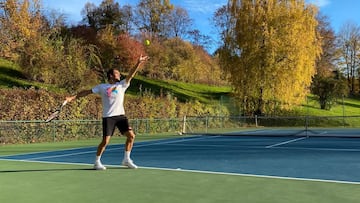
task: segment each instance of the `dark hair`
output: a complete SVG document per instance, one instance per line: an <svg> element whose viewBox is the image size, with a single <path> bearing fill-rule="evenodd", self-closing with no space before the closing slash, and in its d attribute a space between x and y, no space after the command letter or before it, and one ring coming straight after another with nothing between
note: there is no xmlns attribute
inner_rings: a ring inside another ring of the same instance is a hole
<svg viewBox="0 0 360 203"><path fill-rule="evenodd" d="M117 69L114 68L112 68L108 70L107 73L107 79L110 80L110 76L113 75L114 75L114 71Z"/></svg>

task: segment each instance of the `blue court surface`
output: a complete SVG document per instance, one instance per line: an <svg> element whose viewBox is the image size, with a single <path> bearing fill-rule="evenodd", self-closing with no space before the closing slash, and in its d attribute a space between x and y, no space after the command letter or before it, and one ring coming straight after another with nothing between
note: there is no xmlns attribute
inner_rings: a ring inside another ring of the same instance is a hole
<svg viewBox="0 0 360 203"><path fill-rule="evenodd" d="M132 156L135 163L141 168L154 168L170 170L182 170L196 172L215 173L239 175L296 179L360 184L360 138L312 137L288 137L234 136L184 136L184 137L152 141L136 142L133 149ZM92 164L95 156L96 146L84 148L8 156L2 156L0 159L11 160L75 164ZM108 146L102 157L103 164L112 167L119 167L123 157L124 144L114 144Z"/></svg>

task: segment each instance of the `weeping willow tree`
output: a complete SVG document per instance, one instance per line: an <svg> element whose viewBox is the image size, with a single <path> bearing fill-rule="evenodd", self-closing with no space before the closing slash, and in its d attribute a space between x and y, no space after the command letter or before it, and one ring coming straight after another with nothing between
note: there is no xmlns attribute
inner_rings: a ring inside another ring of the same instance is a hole
<svg viewBox="0 0 360 203"><path fill-rule="evenodd" d="M219 56L223 69L229 73L230 81L234 87L236 95L246 113L252 113L261 114L274 112L275 109L284 108L289 108L304 101L306 95L309 91L312 77L315 73L315 63L316 59L321 53L321 44L316 30L317 22L316 18L317 11L315 6L306 4L303 0L229 0L226 11L221 14L222 23L216 23L222 25L221 34L224 44L219 50Z"/></svg>

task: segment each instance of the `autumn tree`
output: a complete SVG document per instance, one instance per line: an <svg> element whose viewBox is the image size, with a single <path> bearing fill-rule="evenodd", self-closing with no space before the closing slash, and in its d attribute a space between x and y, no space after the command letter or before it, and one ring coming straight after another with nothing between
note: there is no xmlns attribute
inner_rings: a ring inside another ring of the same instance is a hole
<svg viewBox="0 0 360 203"><path fill-rule="evenodd" d="M160 43L156 41L152 44L150 48L146 50L151 59L146 65L143 72L146 76L159 79L171 79L179 81L194 83L201 83L213 85L216 84L225 84L221 81L223 74L220 68L213 58L200 46L195 46L188 42L184 41L179 38L169 38Z"/></svg>
<svg viewBox="0 0 360 203"><path fill-rule="evenodd" d="M62 36L61 31L64 24L61 17L49 18L53 15L46 15L42 13L42 6L40 0L7 0L3 2L0 23L1 29L0 33L2 42L1 45L2 57L6 57L16 62L22 69L22 71L27 78L31 80L53 84L63 87L69 90L73 90L94 80L88 67L89 63L89 56L92 55L92 50L80 40Z"/></svg>
<svg viewBox="0 0 360 203"><path fill-rule="evenodd" d="M2 57L5 57L13 60L17 60L19 56L16 50L23 49L24 45L27 41L32 40L39 37L39 31L41 30L42 26L41 5L39 0L25 0L21 1L17 0L6 0L1 2L0 13L0 49L0 53Z"/></svg>
<svg viewBox="0 0 360 203"><path fill-rule="evenodd" d="M145 49L143 44L133 37L128 34L129 33L125 33L117 36L116 35L115 41L115 45L116 47L114 48L116 63L121 69L121 70L126 72L127 73L137 62L140 55L145 55Z"/></svg>
<svg viewBox="0 0 360 203"><path fill-rule="evenodd" d="M222 33L224 41L222 46L218 52L220 56L220 64L230 75L230 80L235 89L235 93L241 102L245 112L258 114L269 113L274 108L270 106L281 105L282 108L291 106L302 102L309 91L312 77L315 73L315 62L321 51L321 45L316 31L317 21L315 17L317 13L316 8L312 5L307 5L304 0L288 0L284 1L274 0L259 1L247 0L230 0L226 12L227 17L221 15L224 28Z"/></svg>
<svg viewBox="0 0 360 203"><path fill-rule="evenodd" d="M332 72L336 70L335 64L337 59L336 36L334 31L331 27L328 17L324 15L320 14L317 17L318 23L317 30L321 39L321 43L322 53L321 53L319 58L317 58L316 63L316 73L317 75L327 77L327 76L332 77Z"/></svg>
<svg viewBox="0 0 360 203"><path fill-rule="evenodd" d="M137 15L137 20L135 23L140 30L144 30L149 33L159 36L166 37L167 35L166 31L169 30L165 27L169 25L168 20L174 8L174 4L171 4L169 0L140 0L137 6L136 11Z"/></svg>

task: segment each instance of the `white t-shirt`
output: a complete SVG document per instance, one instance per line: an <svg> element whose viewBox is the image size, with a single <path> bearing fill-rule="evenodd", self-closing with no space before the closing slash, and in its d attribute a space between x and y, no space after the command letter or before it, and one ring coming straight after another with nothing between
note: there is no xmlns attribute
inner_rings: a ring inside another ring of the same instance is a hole
<svg viewBox="0 0 360 203"><path fill-rule="evenodd" d="M113 84L100 84L92 88L92 92L100 95L102 99L103 113L103 117L110 117L114 116L125 115L124 104L123 106L125 92L129 86L129 82L127 84L125 79Z"/></svg>

